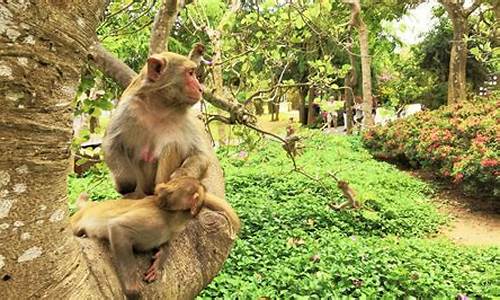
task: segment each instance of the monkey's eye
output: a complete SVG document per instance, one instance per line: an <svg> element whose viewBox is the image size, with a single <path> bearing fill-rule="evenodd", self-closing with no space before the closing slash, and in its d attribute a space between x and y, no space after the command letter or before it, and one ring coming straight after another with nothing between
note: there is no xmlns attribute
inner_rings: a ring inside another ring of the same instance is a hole
<svg viewBox="0 0 500 300"><path fill-rule="evenodd" d="M194 69L189 69L188 73L190 77L191 76L194 76Z"/></svg>

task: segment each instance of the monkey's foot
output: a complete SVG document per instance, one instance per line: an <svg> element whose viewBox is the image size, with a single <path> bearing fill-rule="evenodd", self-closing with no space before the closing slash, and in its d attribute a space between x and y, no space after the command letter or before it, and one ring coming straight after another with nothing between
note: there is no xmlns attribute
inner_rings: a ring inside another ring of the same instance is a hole
<svg viewBox="0 0 500 300"><path fill-rule="evenodd" d="M153 261L151 265L145 274L144 279L146 282L150 283L156 280L160 277L161 272L162 258L161 256L163 255L161 248L157 253L153 255Z"/></svg>

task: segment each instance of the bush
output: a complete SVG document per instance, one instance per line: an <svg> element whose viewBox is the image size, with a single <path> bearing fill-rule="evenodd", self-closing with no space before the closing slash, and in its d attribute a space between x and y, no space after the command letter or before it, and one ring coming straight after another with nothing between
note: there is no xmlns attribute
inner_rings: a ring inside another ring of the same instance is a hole
<svg viewBox="0 0 500 300"><path fill-rule="evenodd" d="M500 153L499 140L500 125L497 121L500 102L493 97L488 99L477 99L472 102L465 102L449 106L433 111L421 112L406 119L398 120L386 126L378 126L365 132L363 136L364 143L376 157L387 159L403 159L409 161L412 166L426 168L432 170L441 177L449 179L454 183L462 186L467 193L489 196L498 196L500 192L499 186L500 162L498 158Z"/></svg>

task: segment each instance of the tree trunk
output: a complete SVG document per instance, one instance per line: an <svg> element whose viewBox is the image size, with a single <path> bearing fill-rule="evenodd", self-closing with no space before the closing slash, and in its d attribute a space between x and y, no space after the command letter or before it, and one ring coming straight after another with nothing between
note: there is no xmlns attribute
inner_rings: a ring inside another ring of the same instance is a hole
<svg viewBox="0 0 500 300"><path fill-rule="evenodd" d="M168 39L172 28L176 20L177 12L177 0L163 0L157 13L154 20L151 37L150 36L149 55L160 53L168 49Z"/></svg>
<svg viewBox="0 0 500 300"><path fill-rule="evenodd" d="M316 90L314 86L312 86L309 88L308 95L308 105L307 124L309 125L314 123L315 121L314 107L313 107L315 96L316 98Z"/></svg>
<svg viewBox="0 0 500 300"><path fill-rule="evenodd" d="M308 93L308 88L304 87L299 90L299 98L300 96L299 103L299 120L302 125L307 125L306 106L306 96Z"/></svg>
<svg viewBox="0 0 500 300"><path fill-rule="evenodd" d="M354 90L357 83L357 75L355 63L355 57L352 51L352 37L350 37L350 41L347 47L351 68L345 79L345 84L346 88L344 92L346 116L345 124L346 128L347 134L351 134L353 127L353 116L354 94Z"/></svg>
<svg viewBox="0 0 500 300"><path fill-rule="evenodd" d="M72 118L71 100L74 98L82 67L104 8L104 1L96 0L65 1L42 0L9 2L0 4L0 23L6 35L0 35L0 140L0 292L2 299L120 299L123 294L110 260L108 246L91 239L74 238L69 230L66 180L70 165L71 122ZM145 287L143 294L145 299L180 299L193 298L218 272L232 245L228 224L225 217L215 212L204 210L179 237L170 243L170 255L160 280ZM223 175L215 155L211 153L211 163L204 183L208 190L223 197L224 193ZM138 255L138 272L144 271L152 254Z"/></svg>
<svg viewBox="0 0 500 300"><path fill-rule="evenodd" d="M77 291L86 297L90 297L92 288L97 288L97 279L90 274L79 247L68 230L68 209L66 187L66 179L70 166L72 130L71 126L72 116L71 101L75 96L81 68L85 62L85 55L90 43L89 37L94 36L99 17L103 10L103 1L96 0L64 1L5 1L0 4L0 23L7 35L0 35L0 103L2 107L0 114L0 268L0 289L3 299L25 299L30 298L67 299Z"/></svg>
<svg viewBox="0 0 500 300"><path fill-rule="evenodd" d="M465 100L467 95L466 82L466 70L468 49L467 48L468 22L468 18L475 10L479 8L484 1L480 0L474 0L471 5L467 8L464 7L465 2L452 0L439 0L447 12L453 26L453 38L450 56L448 83L448 97L447 101L449 105ZM494 8L498 7L498 3L492 7Z"/></svg>
<svg viewBox="0 0 500 300"><path fill-rule="evenodd" d="M372 93L371 70L371 58L369 54L368 35L368 30L365 23L360 17L359 31L360 39L361 65L362 73L363 100L363 127L369 127L374 125L374 121L372 115L373 104Z"/></svg>
<svg viewBox="0 0 500 300"><path fill-rule="evenodd" d="M278 100L282 98L280 97L279 97L277 101L276 99L274 102L275 110L275 121L279 121L280 104L281 102Z"/></svg>
<svg viewBox="0 0 500 300"><path fill-rule="evenodd" d="M236 12L240 9L241 5L240 0L232 0L230 5L230 9L224 14L216 29L207 28L206 31L212 43L213 47L214 54L212 59L213 91L214 95L221 98L224 97L223 83L222 56L222 41L221 37L223 33L223 27L227 20ZM224 123L219 123L218 126L219 142L221 145L225 144L226 136L226 129ZM218 115L223 111L217 110Z"/></svg>
<svg viewBox="0 0 500 300"><path fill-rule="evenodd" d="M467 53L468 53L466 37L468 33L468 24L467 19L459 15L453 15L451 19L453 26L453 38L450 56L448 84L448 90L447 101L449 105L463 101L466 99L466 75Z"/></svg>
<svg viewBox="0 0 500 300"><path fill-rule="evenodd" d="M264 104L262 100L254 100L256 101L252 101L254 105L255 109L255 111L256 115L260 116L261 115L264 113Z"/></svg>
<svg viewBox="0 0 500 300"><path fill-rule="evenodd" d="M359 0L344 0L344 2L351 5L351 18L350 25L358 28L359 34L361 58L362 87L363 93L363 127L369 127L374 125L374 121L372 116L373 102L372 95L371 72L371 58L369 54L368 30L361 16L361 8Z"/></svg>
<svg viewBox="0 0 500 300"><path fill-rule="evenodd" d="M214 54L212 58L213 65L212 69L213 87L212 91L215 96L222 98L224 98L222 65L220 63L222 60L222 45L221 34L218 30L208 29L207 32L209 36L212 43L213 47ZM220 145L225 145L227 137L225 124L221 123L217 123L218 137ZM217 114L221 114L223 112L221 110L217 110Z"/></svg>

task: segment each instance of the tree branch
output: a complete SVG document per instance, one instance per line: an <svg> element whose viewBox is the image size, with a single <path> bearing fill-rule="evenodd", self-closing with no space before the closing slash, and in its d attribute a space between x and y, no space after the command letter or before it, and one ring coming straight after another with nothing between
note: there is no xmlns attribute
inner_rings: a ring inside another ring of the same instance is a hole
<svg viewBox="0 0 500 300"><path fill-rule="evenodd" d="M154 21L150 39L149 51L149 55L162 52L168 49L168 40L171 30L176 19L177 13L177 0L162 0L161 6L156 15Z"/></svg>
<svg viewBox="0 0 500 300"><path fill-rule="evenodd" d="M481 0L475 0L471 6L469 8L464 10L464 14L466 18L467 17L471 14L478 8L479 8L482 2Z"/></svg>
<svg viewBox="0 0 500 300"><path fill-rule="evenodd" d="M88 58L107 76L113 79L118 83L124 88L128 86L132 80L137 74L131 68L108 51L98 42L96 42L89 48Z"/></svg>
<svg viewBox="0 0 500 300"><path fill-rule="evenodd" d="M230 113L230 124L237 124L256 123L256 117L247 110L241 104L227 101L218 97L212 93L204 92L203 97L206 101L210 103L216 107Z"/></svg>

